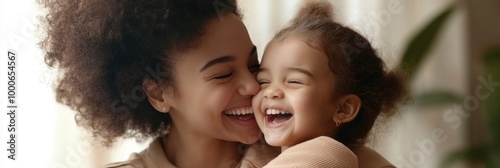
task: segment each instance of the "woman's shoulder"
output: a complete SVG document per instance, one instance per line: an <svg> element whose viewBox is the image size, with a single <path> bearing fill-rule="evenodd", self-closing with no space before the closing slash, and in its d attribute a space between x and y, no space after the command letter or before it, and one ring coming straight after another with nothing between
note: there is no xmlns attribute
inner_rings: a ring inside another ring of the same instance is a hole
<svg viewBox="0 0 500 168"><path fill-rule="evenodd" d="M394 167L393 165L377 152L365 146L359 146L361 147L356 147L351 149L358 158L358 163L360 168L370 167L371 168L390 168Z"/></svg>
<svg viewBox="0 0 500 168"><path fill-rule="evenodd" d="M140 155L136 153L133 153L128 160L120 162L110 163L100 167L101 168L145 168L144 163Z"/></svg>
<svg viewBox="0 0 500 168"><path fill-rule="evenodd" d="M163 138L158 138L150 143L148 147L139 153L132 153L129 158L129 159L125 161L112 163L102 166L102 168L176 168L169 161L166 156L162 142Z"/></svg>

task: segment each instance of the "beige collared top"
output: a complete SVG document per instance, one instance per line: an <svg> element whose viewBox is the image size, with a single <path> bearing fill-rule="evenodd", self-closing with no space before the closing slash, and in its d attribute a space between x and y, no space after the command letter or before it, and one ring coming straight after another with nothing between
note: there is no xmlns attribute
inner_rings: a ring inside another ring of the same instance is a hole
<svg viewBox="0 0 500 168"><path fill-rule="evenodd" d="M332 138L326 137L320 137L301 143L289 148L279 155L279 148L271 147L262 143L255 143L247 148L241 161L236 167L243 168L260 168L265 166L267 168L304 167L338 167L353 168L357 167L364 168L392 168L393 166L379 154L371 149L364 146L351 150ZM158 138L150 144L148 148L139 153L133 153L128 160L121 162L113 163L105 165L104 168L177 168L169 162L165 154L163 146L161 142L162 138Z"/></svg>
<svg viewBox="0 0 500 168"><path fill-rule="evenodd" d="M151 143L148 148L139 153L134 153L125 161L107 164L102 168L176 168L168 159L165 154L164 148L162 142L163 138L158 138ZM279 148L269 146L259 141L249 146L246 150L242 159L236 167L247 168L258 168L262 167L279 154L280 150Z"/></svg>

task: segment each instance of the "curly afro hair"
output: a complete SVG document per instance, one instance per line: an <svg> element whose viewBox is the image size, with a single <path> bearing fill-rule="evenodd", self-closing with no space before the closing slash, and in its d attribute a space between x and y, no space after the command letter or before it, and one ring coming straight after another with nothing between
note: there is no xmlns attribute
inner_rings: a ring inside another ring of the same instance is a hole
<svg viewBox="0 0 500 168"><path fill-rule="evenodd" d="M319 1L308 1L293 19L290 25L276 34L272 41L281 40L291 36L298 37L304 40L311 46L323 50L328 57L330 69L337 79L333 87L335 92L332 97L337 98L343 95L352 94L356 95L362 100L362 105L355 119L350 122L343 124L335 138L339 141L350 146L357 146L362 145L366 142L367 136L379 116L383 114L387 118L393 115L399 102L404 102L407 98L407 91L404 78L401 72L396 69L391 71L387 70L383 60L378 56L368 40L353 30L334 21L332 5L324 0Z"/></svg>
<svg viewBox="0 0 500 168"><path fill-rule="evenodd" d="M176 59L175 54L196 46L204 32L204 27L209 20L216 19L226 12L231 12L239 16L235 0L123 0L39 0L39 4L48 9L48 14L42 17L42 26L47 33L39 44L44 51L46 65L60 69L60 78L55 89L57 101L70 107L77 112L75 119L78 125L85 127L92 132L93 137L105 146L110 146L120 137L127 138L131 137L140 138L156 137L164 133L168 128L170 121L169 113L162 113L155 110L147 100L142 84L144 79L153 79L162 85L176 87L172 71Z"/></svg>

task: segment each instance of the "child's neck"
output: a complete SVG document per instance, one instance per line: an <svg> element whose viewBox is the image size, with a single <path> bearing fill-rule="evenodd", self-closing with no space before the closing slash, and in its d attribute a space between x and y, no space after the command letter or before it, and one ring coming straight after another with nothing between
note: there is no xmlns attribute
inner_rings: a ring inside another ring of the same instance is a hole
<svg viewBox="0 0 500 168"><path fill-rule="evenodd" d="M281 146L281 152L283 152L291 146Z"/></svg>
<svg viewBox="0 0 500 168"><path fill-rule="evenodd" d="M177 167L204 167L208 168L215 167L234 167L239 163L242 157L242 154L238 152L237 148L240 143L236 142L231 142L213 138L197 133L189 132L177 129L172 122L171 128L169 133L166 138L166 152L168 160Z"/></svg>

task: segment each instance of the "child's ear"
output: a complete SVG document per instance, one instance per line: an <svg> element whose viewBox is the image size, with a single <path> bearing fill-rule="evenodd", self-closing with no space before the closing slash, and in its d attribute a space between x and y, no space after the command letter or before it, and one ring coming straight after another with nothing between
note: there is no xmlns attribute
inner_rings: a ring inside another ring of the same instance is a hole
<svg viewBox="0 0 500 168"><path fill-rule="evenodd" d="M147 96L148 100L155 109L160 112L164 113L168 113L173 104L173 96L174 96L172 87L162 87L157 81L148 78L144 80L142 85Z"/></svg>
<svg viewBox="0 0 500 168"><path fill-rule="evenodd" d="M346 123L352 121L357 115L362 104L361 100L358 96L353 94L348 94L350 95L343 96L339 98L336 101L337 106L338 104L338 108L337 110L334 114L333 116L333 120L336 124L337 127L341 125L342 123Z"/></svg>

